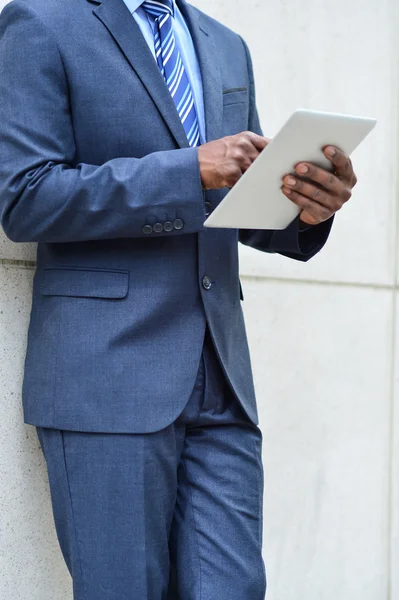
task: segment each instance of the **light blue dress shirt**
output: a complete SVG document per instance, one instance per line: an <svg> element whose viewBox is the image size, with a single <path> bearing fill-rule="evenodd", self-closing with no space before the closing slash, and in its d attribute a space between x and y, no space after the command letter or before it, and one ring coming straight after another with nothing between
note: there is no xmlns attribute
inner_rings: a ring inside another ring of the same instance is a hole
<svg viewBox="0 0 399 600"><path fill-rule="evenodd" d="M200 129L201 143L205 143L206 139L205 132L205 116L202 78L200 68L191 34L180 10L174 1L174 28L176 41L193 93ZM141 5L144 0L124 0L125 3L138 25L156 61L154 38L153 23Z"/></svg>

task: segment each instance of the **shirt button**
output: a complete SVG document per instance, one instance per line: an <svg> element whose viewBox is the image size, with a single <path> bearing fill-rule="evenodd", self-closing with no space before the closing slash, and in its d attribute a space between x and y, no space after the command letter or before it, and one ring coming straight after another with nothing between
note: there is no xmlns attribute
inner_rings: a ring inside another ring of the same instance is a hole
<svg viewBox="0 0 399 600"><path fill-rule="evenodd" d="M159 233L163 231L164 227L162 223L155 223L153 227L154 232Z"/></svg>
<svg viewBox="0 0 399 600"><path fill-rule="evenodd" d="M153 229L151 225L145 225L142 229L143 233L147 235L151 234L153 231Z"/></svg>
<svg viewBox="0 0 399 600"><path fill-rule="evenodd" d="M183 229L184 225L184 222L180 219L176 219L173 223L173 225L174 229L179 230Z"/></svg>
<svg viewBox="0 0 399 600"><path fill-rule="evenodd" d="M163 225L164 231L167 232L171 232L173 229L173 223L170 221L166 221Z"/></svg>
<svg viewBox="0 0 399 600"><path fill-rule="evenodd" d="M212 286L212 282L210 277L209 276L205 276L202 281L202 284L205 290L210 290Z"/></svg>
<svg viewBox="0 0 399 600"><path fill-rule="evenodd" d="M205 216L207 217L211 214L212 210L212 206L210 202L205 202Z"/></svg>

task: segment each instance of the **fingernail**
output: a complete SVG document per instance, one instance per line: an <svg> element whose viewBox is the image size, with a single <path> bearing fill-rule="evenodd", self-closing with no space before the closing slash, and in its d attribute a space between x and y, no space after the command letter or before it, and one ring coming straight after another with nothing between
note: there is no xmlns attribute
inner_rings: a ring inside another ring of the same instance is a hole
<svg viewBox="0 0 399 600"><path fill-rule="evenodd" d="M309 169L307 165L302 164L297 167L297 172L304 174L308 173Z"/></svg>
<svg viewBox="0 0 399 600"><path fill-rule="evenodd" d="M284 187L283 186L282 190L284 193L290 195L291 193L291 189Z"/></svg>
<svg viewBox="0 0 399 600"><path fill-rule="evenodd" d="M333 147L329 147L327 150L327 154L332 157L334 157L336 154L336 149Z"/></svg>
<svg viewBox="0 0 399 600"><path fill-rule="evenodd" d="M296 180L294 178L290 177L288 177L285 181L286 184L292 186L296 185Z"/></svg>

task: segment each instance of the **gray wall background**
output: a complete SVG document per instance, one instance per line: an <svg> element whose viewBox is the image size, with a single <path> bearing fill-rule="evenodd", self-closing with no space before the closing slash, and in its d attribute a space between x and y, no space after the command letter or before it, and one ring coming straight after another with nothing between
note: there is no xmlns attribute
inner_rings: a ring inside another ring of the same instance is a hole
<svg viewBox="0 0 399 600"><path fill-rule="evenodd" d="M353 157L360 180L353 199L337 220L328 246L314 261L305 265L243 249L241 259L245 299L244 305L251 347L264 440L265 490L264 552L269 572L269 600L399 600L399 454L398 285L399 281L397 200L398 126L398 38L399 12L396 0L305 0L195 0L195 4L245 36L253 53L258 89L258 102L265 134L272 137L295 107L303 107L377 116L379 127ZM15 245L1 237L0 250L0 597L12 600L71 600L71 585L58 548L53 527L45 468L33 427L23 425L20 404L20 392L35 254L33 245Z"/></svg>

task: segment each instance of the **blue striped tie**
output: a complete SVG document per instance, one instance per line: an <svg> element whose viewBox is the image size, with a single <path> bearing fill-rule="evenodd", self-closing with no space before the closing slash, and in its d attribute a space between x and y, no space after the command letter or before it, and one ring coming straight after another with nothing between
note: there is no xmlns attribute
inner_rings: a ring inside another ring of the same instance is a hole
<svg viewBox="0 0 399 600"><path fill-rule="evenodd" d="M200 141L200 130L191 86L179 51L176 42L173 25L174 6L172 0L145 0L142 5L148 15L155 19L155 49L157 61L159 67L174 101L180 118L186 133L189 144L192 148L198 146Z"/></svg>

